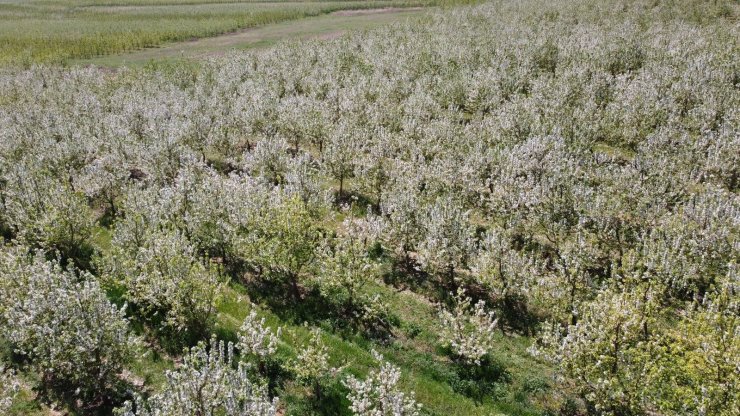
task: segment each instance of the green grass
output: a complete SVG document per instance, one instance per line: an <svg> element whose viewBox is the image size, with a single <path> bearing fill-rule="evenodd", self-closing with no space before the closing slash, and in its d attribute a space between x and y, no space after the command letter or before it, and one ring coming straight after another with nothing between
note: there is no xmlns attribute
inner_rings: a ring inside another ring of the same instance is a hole
<svg viewBox="0 0 740 416"><path fill-rule="evenodd" d="M495 393L480 401L455 391L449 381L454 380L455 366L438 345L436 311L435 307L421 296L408 291L398 291L379 283L368 289L372 292L380 294L390 306L391 312L401 321L394 329L394 339L388 343L367 339L360 334L340 335L324 330L323 340L329 349L332 366L346 366L346 372L362 377L376 365L370 352L373 348L402 369L401 388L406 391L414 391L417 399L423 406L424 414L446 416L457 415L484 416L501 414L512 415L533 415L540 414L536 393L531 393L526 389L534 376L541 385L548 379L552 369L535 361L526 351L532 340L524 337L497 336L498 349L493 353L493 362L509 375L507 380L501 380ZM330 404L322 403L320 409L310 401L304 388L289 381L279 391L287 415L326 414L349 414L345 400L346 391L338 381L326 388L330 393ZM223 338L232 338L251 307L248 292L241 284L232 283L224 292L218 307L217 333ZM263 305L258 305L259 315L265 317L268 325L283 328L283 334L278 353L278 360L284 364L296 357L298 347L310 338L310 328L295 322L283 320ZM409 336L409 328L415 328L413 336Z"/></svg>
<svg viewBox="0 0 740 416"><path fill-rule="evenodd" d="M117 67L122 66L139 66L153 62L176 61L182 60L193 61L222 54L231 50L242 50L269 47L283 41L294 40L332 38L350 31L364 30L395 22L407 20L424 13L426 9L407 8L389 13L378 13L347 16L332 14L310 17L266 25L239 32L213 37L204 38L193 41L169 43L159 47L142 49L124 53L69 61L76 64Z"/></svg>
<svg viewBox="0 0 740 416"><path fill-rule="evenodd" d="M338 10L386 7L397 7L433 4L432 0L323 1L271 2L194 0L0 0L0 66L27 66L37 63L63 64L73 59L83 59L156 46L166 43L213 36L246 28L325 14Z"/></svg>

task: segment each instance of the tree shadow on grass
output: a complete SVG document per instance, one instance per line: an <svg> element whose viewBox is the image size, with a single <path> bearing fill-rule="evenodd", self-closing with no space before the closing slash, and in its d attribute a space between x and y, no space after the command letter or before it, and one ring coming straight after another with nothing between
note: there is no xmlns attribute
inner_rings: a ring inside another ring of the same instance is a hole
<svg viewBox="0 0 740 416"><path fill-rule="evenodd" d="M118 379L113 385L102 388L95 396L81 397L75 387L65 380L46 380L40 377L32 388L39 403L43 403L52 407L61 407L67 410L70 415L100 416L113 414L114 409L122 406L125 401L131 399L131 393L135 388L128 380Z"/></svg>
<svg viewBox="0 0 740 416"><path fill-rule="evenodd" d="M509 294L493 302L500 318L499 325L502 329L507 328L513 331L529 336L534 335L540 322L544 319L535 313L530 307L525 296L520 294Z"/></svg>
<svg viewBox="0 0 740 416"><path fill-rule="evenodd" d="M456 359L454 365L450 371L446 373L447 378L446 382L458 393L470 398L480 403L487 399L495 399L505 394L506 386L512 382L512 376L504 364L488 355L482 358L479 365Z"/></svg>
<svg viewBox="0 0 740 416"><path fill-rule="evenodd" d="M350 403L346 396L348 391L339 381L335 380L332 384L322 384L321 393L318 397L314 394L316 393L296 396L294 401L290 404L288 413L293 414L309 416L328 416L351 415L350 407Z"/></svg>
<svg viewBox="0 0 740 416"><path fill-rule="evenodd" d="M392 335L392 327L396 320L392 316L381 322L369 321L363 318L360 310L362 306L359 302L351 308L331 302L322 296L317 287L299 286L300 299L296 299L294 292L290 287L289 283L277 280L266 280L256 279L245 283L253 300L266 306L283 321L296 325L308 323L314 326L330 327L332 331L343 337L350 337L359 334L374 340L389 339Z"/></svg>
<svg viewBox="0 0 740 416"><path fill-rule="evenodd" d="M436 290L430 279L430 275L423 271L421 269L415 260L408 256L404 256L399 259L391 259L391 270L383 276L384 283L392 286L399 290L410 290L419 293L425 293Z"/></svg>

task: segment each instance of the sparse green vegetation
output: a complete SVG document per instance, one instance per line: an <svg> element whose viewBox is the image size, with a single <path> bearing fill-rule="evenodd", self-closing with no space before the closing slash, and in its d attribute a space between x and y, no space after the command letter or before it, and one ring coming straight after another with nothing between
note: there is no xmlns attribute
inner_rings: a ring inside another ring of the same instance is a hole
<svg viewBox="0 0 740 416"><path fill-rule="evenodd" d="M135 1L77 0L59 1L37 0L10 0L0 2L0 66L29 66L36 63L56 64L78 59L90 58L157 46L165 43L212 36L252 27L325 14L339 10L391 7L423 6L432 4L433 0L308 1L269 1L237 0L233 1L195 0L148 0Z"/></svg>

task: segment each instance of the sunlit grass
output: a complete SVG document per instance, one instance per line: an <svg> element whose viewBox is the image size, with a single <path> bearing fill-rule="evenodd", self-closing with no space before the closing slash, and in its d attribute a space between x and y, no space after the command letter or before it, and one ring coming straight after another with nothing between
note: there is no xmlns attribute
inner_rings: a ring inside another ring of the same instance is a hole
<svg viewBox="0 0 740 416"><path fill-rule="evenodd" d="M550 370L545 366L533 361L525 350L531 343L531 338L497 336L498 349L492 354L494 360L510 373L510 382L502 381L500 396L495 396L479 401L455 391L450 384L450 378L454 376L455 366L438 346L436 311L435 306L421 297L409 291L400 292L382 284L375 284L367 290L381 295L388 303L392 313L399 318L399 326L393 330L397 336L395 340L388 344L363 337L340 335L327 331L323 331L323 340L330 353L332 366L345 368L345 373L363 377L376 365L370 352L373 348L402 369L401 387L407 391L415 391L417 399L424 405L425 415L489 415L494 414L529 415L538 414L537 407L530 404L531 394L527 392L518 398L516 393L522 391L533 375L541 375L538 379L545 380ZM298 347L310 339L310 328L295 322L287 321L260 305L253 306L247 291L241 284L231 283L223 292L218 308L217 333L221 339L229 339L235 336L243 320L252 308L256 307L260 316L266 318L266 324L273 328L282 327L283 333L277 356L278 360L285 364L296 357ZM301 387L291 382L283 386L280 395L286 407L287 414L312 414L311 405ZM333 384L325 388L342 399L346 392L338 379ZM407 330L410 326L416 328L417 335L408 336Z"/></svg>
<svg viewBox="0 0 740 416"><path fill-rule="evenodd" d="M432 0L340 1L257 2L251 1L184 0L120 0L116 1L88 0L12 0L0 4L0 66L27 66L37 63L63 64L72 59L84 59L155 46L165 43L212 36L245 28L324 14L339 10L384 7L396 7L431 4Z"/></svg>

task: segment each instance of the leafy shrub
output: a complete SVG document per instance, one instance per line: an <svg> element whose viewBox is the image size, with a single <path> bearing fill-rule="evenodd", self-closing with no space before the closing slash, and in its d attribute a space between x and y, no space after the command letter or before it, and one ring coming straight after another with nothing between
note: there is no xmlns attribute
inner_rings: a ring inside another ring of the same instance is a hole
<svg viewBox="0 0 740 416"><path fill-rule="evenodd" d="M108 279L113 286L122 288L124 298L136 308L136 313L146 320L176 339L188 340L197 339L210 332L215 316L215 304L221 286L218 269L212 265L204 265L193 248L179 232L164 232L148 234L143 246L128 248L123 245L123 241L114 241L114 250L106 261Z"/></svg>
<svg viewBox="0 0 740 416"><path fill-rule="evenodd" d="M348 313L353 314L357 312L355 308L369 302L365 299L366 294L361 291L368 283L376 280L379 273L379 264L370 258L365 244L360 240L360 236L350 236L339 237L334 247L326 245L322 247L318 261L319 267L316 279L321 294L332 303L346 309Z"/></svg>
<svg viewBox="0 0 740 416"><path fill-rule="evenodd" d="M329 380L331 376L336 375L338 369L330 367L328 349L321 339L322 334L320 329L313 329L311 335L310 341L300 349L296 358L290 365L299 383L312 386L314 399L321 400L323 392L323 387Z"/></svg>

